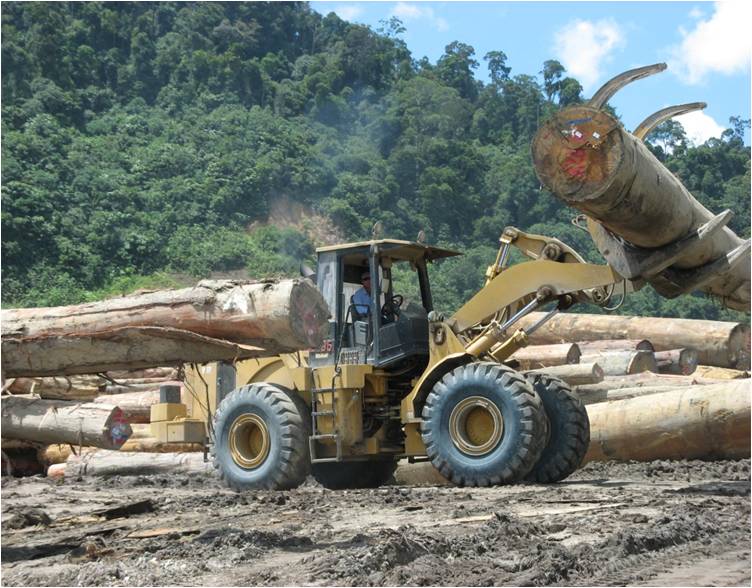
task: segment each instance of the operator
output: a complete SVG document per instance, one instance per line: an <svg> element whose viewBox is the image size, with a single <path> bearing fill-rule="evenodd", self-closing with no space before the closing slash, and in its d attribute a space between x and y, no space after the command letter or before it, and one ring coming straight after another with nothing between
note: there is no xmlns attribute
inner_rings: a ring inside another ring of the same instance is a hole
<svg viewBox="0 0 752 588"><path fill-rule="evenodd" d="M361 276L361 281L362 287L355 292L351 298L351 302L354 306L353 313L354 320L359 320L368 317L370 313L371 297L371 277L369 272L363 272Z"/></svg>

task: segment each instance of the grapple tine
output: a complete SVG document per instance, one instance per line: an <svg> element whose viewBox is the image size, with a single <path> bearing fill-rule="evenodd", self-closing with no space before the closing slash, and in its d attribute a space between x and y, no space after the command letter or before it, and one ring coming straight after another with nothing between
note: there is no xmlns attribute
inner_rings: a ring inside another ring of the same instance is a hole
<svg viewBox="0 0 752 588"><path fill-rule="evenodd" d="M696 102L679 105L671 106L660 110L650 115L637 126L632 134L639 139L644 141L647 136L652 130L663 122L671 118L694 111L703 109L708 105L704 102Z"/></svg>
<svg viewBox="0 0 752 588"><path fill-rule="evenodd" d="M635 81L663 71L668 67L664 62L642 67L626 71L616 76L604 84L593 96L587 104L591 107L597 109L601 109L615 93L625 86Z"/></svg>

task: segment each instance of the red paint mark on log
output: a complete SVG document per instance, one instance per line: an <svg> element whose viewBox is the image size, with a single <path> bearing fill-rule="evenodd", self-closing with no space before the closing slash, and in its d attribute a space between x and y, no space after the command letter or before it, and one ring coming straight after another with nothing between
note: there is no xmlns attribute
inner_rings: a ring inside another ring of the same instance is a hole
<svg viewBox="0 0 752 588"><path fill-rule="evenodd" d="M570 152L570 153L564 160L561 165L562 170L571 177L581 179L585 177L588 164L587 152L583 149L577 149Z"/></svg>

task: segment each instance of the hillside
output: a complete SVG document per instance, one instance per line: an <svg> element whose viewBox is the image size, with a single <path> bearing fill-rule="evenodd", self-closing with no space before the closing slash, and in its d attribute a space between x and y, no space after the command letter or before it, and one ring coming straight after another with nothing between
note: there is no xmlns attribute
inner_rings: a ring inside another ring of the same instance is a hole
<svg viewBox="0 0 752 588"><path fill-rule="evenodd" d="M547 61L538 72L512 72L501 49L480 57L461 40L451 43L437 63L414 59L401 39L403 25L394 18L377 31L316 13L305 3L34 3L2 4L2 302L8 306L44 306L89 300L148 285L172 285L176 275L197 277L243 270L254 276L296 273L301 259L311 264L314 247L333 238L364 239L376 221L383 222L386 236L412 239L423 229L428 241L468 251L468 256L434 267L435 300L443 309L453 309L478 287L505 224L561 238L594 261L599 259L587 235L569 223L574 214L541 189L530 162L529 144L540 122L561 106L582 100L581 86L554 61ZM735 118L722 139L689 147L679 124L663 125L653 137L662 144L654 150L710 210L734 209L733 229L742 236L750 235L750 151L741 140L748 122ZM620 312L738 320L739 316L698 295L667 302L646 289L629 299ZM488 62L492 79L485 85L474 75L481 59Z"/></svg>

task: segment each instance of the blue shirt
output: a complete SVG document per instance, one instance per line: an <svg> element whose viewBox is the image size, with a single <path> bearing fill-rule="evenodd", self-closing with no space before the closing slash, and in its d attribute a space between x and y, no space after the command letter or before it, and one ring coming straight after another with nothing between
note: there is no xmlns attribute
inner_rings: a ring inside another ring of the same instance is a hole
<svg viewBox="0 0 752 588"><path fill-rule="evenodd" d="M362 286L352 297L352 301L355 306L355 310L358 314L363 315L369 314L370 309L371 299L370 295Z"/></svg>

